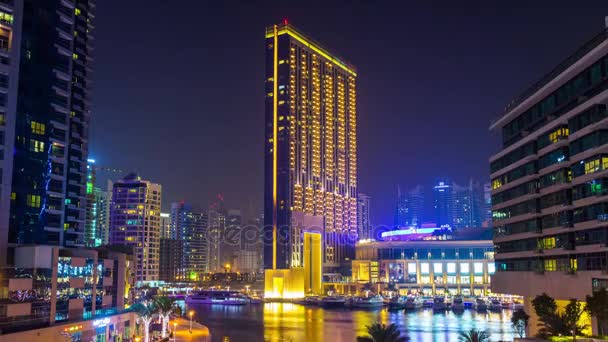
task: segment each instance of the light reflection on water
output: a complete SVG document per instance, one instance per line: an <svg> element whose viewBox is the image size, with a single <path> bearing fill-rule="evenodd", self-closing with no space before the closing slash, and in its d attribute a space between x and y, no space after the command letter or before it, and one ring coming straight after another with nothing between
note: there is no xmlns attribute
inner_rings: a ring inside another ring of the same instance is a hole
<svg viewBox="0 0 608 342"><path fill-rule="evenodd" d="M386 309L368 311L344 309L325 309L286 303L269 303L261 305L233 306L199 305L191 305L190 308L196 311L195 319L209 327L214 341L240 341L253 342L270 341L274 342L285 341L308 341L355 342L356 336L366 334L366 326L376 321L386 324L394 323L415 342L442 342L457 341L459 332L473 328L490 331L492 341L513 341L513 333L510 320L511 311L505 310L501 313L478 313L470 309L459 315L450 312L434 314L432 310L426 309L410 313L400 312L391 312Z"/></svg>

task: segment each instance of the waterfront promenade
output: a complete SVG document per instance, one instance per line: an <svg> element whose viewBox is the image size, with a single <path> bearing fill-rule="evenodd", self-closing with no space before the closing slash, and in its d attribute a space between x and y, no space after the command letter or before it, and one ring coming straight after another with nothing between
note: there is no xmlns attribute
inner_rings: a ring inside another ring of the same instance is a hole
<svg viewBox="0 0 608 342"><path fill-rule="evenodd" d="M192 334L189 330L190 325L190 321L186 319L180 318L175 320L171 321L170 329L175 329L174 333L175 341L202 342L211 342L211 335L209 330L206 326L199 323L195 321L192 322ZM174 327L174 322L178 324Z"/></svg>

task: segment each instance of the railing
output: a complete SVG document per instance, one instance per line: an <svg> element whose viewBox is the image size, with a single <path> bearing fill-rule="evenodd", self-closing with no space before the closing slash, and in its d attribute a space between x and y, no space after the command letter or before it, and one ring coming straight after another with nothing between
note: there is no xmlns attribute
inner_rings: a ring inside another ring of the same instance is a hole
<svg viewBox="0 0 608 342"><path fill-rule="evenodd" d="M557 66L533 85L526 90L507 105L505 109L506 114L528 98L565 70L572 65L572 64L608 38L608 31L604 28L600 33L595 36L563 61Z"/></svg>

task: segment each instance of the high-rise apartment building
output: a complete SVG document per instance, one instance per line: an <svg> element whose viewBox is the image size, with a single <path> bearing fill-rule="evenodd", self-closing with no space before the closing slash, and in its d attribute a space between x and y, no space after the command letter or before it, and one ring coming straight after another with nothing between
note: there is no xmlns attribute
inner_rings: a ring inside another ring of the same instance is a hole
<svg viewBox="0 0 608 342"><path fill-rule="evenodd" d="M358 239L360 240L373 238L372 227L370 220L370 215L371 197L367 195L362 193L358 193L357 202L357 219Z"/></svg>
<svg viewBox="0 0 608 342"><path fill-rule="evenodd" d="M483 222L484 210L483 188L480 183L475 183L471 180L467 186L460 186L456 184L453 184L451 207L452 217L452 222L451 226L454 228L475 227L481 227Z"/></svg>
<svg viewBox="0 0 608 342"><path fill-rule="evenodd" d="M433 188L433 192L432 194L435 219L437 226L442 226L447 225L452 226L454 221L454 200L453 185L451 181L446 179L438 180Z"/></svg>
<svg viewBox="0 0 608 342"><path fill-rule="evenodd" d="M160 213L161 207L161 185L144 180L132 173L127 175L123 179L113 183L112 188L112 197L110 209L110 244L131 246L134 250L135 272L135 278L137 282L158 280L159 264L159 243L161 227Z"/></svg>
<svg viewBox="0 0 608 342"><path fill-rule="evenodd" d="M264 265L266 270L289 269L300 269L314 266L315 277L303 277L309 280L314 278L314 290L321 272L316 265L322 265L327 270L335 270L354 257L354 247L357 231L357 191L356 70L286 22L266 29L266 39L265 184L265 240ZM321 252L306 263L308 243L324 246Z"/></svg>
<svg viewBox="0 0 608 342"><path fill-rule="evenodd" d="M423 223L424 202L425 198L424 193L424 188L419 185L403 195L399 189L397 196L397 205L395 215L395 226L400 227L418 227Z"/></svg>
<svg viewBox="0 0 608 342"><path fill-rule="evenodd" d="M226 214L224 209L220 206L213 205L208 211L208 230L207 234L208 244L208 256L209 272L218 272L224 270L224 264L222 264L222 256L221 249L223 244L222 242L222 238L226 225Z"/></svg>
<svg viewBox="0 0 608 342"><path fill-rule="evenodd" d="M109 225L109 197L107 192L96 186L96 169L94 160L88 158L87 163L86 204L85 237L85 245L88 247L98 247L108 243Z"/></svg>
<svg viewBox="0 0 608 342"><path fill-rule="evenodd" d="M235 264L237 257L239 257L239 252L242 248L241 243L241 236L243 224L242 223L242 215L240 210L236 209L228 209L226 217L226 223L224 231L222 234L221 259L222 265L231 264Z"/></svg>
<svg viewBox="0 0 608 342"><path fill-rule="evenodd" d="M208 254L209 244L207 239L208 219L207 213L198 212L192 209L191 205L183 202L171 204L171 226L176 235L169 239L174 240L181 241L181 246L183 250L181 251L182 259L180 263L179 268L183 270L184 280L195 281L200 279L203 273L207 273L209 269Z"/></svg>
<svg viewBox="0 0 608 342"><path fill-rule="evenodd" d="M560 307L571 297L583 302L587 294L608 284L608 164L608 112L606 106L608 102L608 31L604 30L509 104L504 113L490 128L501 132L503 145L501 151L491 157L492 209L497 272L492 281L493 292L525 295L526 311L533 316L529 326L533 331L537 329L535 313L530 304L531 299L544 292L556 299ZM595 323L592 330L597 334Z"/></svg>
<svg viewBox="0 0 608 342"><path fill-rule="evenodd" d="M169 213L162 213L162 211L160 215L161 219L161 238L169 239L173 238L171 234L172 230L172 221L171 214Z"/></svg>
<svg viewBox="0 0 608 342"><path fill-rule="evenodd" d="M8 244L32 244L37 243L68 246L85 246L85 203L86 163L88 151L88 126L90 115L90 90L92 39L95 3L89 0L60 1L56 0L43 1L22 0L0 2L0 148L0 249L5 251ZM6 259L6 253L2 252L0 264Z"/></svg>

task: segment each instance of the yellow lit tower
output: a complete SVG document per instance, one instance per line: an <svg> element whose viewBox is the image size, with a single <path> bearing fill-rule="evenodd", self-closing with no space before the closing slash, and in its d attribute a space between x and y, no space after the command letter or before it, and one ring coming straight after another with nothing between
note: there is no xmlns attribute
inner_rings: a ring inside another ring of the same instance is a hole
<svg viewBox="0 0 608 342"><path fill-rule="evenodd" d="M290 25L286 22L266 28L265 190L264 265L266 270L266 291L268 296L295 297L321 292L321 277L323 272L338 272L349 267L353 257L357 231L357 151L356 128L356 70Z"/></svg>

